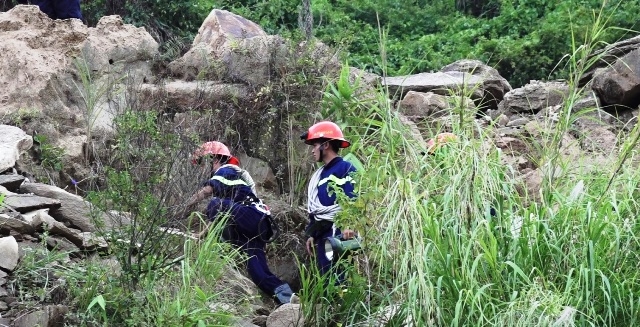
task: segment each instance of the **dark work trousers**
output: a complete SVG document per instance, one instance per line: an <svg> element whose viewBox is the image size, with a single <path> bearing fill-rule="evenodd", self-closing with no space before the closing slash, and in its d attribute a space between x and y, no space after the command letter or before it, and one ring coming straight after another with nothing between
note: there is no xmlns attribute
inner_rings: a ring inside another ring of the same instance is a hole
<svg viewBox="0 0 640 327"><path fill-rule="evenodd" d="M81 13L80 4L80 0L29 0L30 4L38 6L42 12L43 12L53 19L61 19L76 18L82 20L83 18Z"/></svg>
<svg viewBox="0 0 640 327"><path fill-rule="evenodd" d="M317 239L314 238L316 256L315 256L317 267L321 274L324 276L330 272L335 273L337 278L336 283L341 284L344 282L345 276L344 270L339 267L336 263L327 259L325 249L325 242L328 237L334 237L333 230L329 230L319 235L321 236ZM334 235L339 235L341 233L339 229L337 229Z"/></svg>
<svg viewBox="0 0 640 327"><path fill-rule="evenodd" d="M281 280L271 272L268 266L265 251L266 243L259 238L260 233L266 234L267 223L259 224L264 215L254 207L249 205L233 204L227 200L223 200L213 199L210 203L207 210L207 214L210 220L215 219L218 213L228 211L219 209L231 207L230 215L223 237L229 242L240 248L248 257L246 264L249 275L253 282L262 290L270 295L274 295L276 288L286 283Z"/></svg>

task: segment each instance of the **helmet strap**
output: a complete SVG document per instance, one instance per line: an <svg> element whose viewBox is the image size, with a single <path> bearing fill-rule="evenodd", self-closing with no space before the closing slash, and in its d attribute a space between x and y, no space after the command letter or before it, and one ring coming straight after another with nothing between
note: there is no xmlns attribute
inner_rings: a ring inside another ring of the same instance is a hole
<svg viewBox="0 0 640 327"><path fill-rule="evenodd" d="M323 148L328 141L329 143L329 140L326 140L326 141L320 144L318 148L319 153L319 157L317 161L318 162L323 162L324 156L324 152Z"/></svg>

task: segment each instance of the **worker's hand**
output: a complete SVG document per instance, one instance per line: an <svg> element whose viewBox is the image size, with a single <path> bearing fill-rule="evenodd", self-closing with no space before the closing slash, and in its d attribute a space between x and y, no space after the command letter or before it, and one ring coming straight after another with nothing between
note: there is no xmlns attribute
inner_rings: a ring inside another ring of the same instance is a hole
<svg viewBox="0 0 640 327"><path fill-rule="evenodd" d="M344 240L348 240L354 238L355 236L355 231L348 229L346 229L342 231L342 236Z"/></svg>
<svg viewBox="0 0 640 327"><path fill-rule="evenodd" d="M309 237L306 242L306 249L308 254L313 256L315 252L314 249L314 239L313 237Z"/></svg>

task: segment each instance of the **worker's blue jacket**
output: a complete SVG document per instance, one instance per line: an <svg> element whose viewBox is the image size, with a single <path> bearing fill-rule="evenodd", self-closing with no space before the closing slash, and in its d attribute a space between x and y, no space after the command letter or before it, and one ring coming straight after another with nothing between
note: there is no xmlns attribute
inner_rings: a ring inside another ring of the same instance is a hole
<svg viewBox="0 0 640 327"><path fill-rule="evenodd" d="M318 200L322 206L331 206L337 204L335 188L340 188L348 197L353 198L356 196L354 192L354 183L351 174L356 171L355 167L350 162L345 160L341 157L336 157L322 168L317 184L309 186L317 188ZM332 228L334 222L326 220L318 220L313 214L309 214L309 223L306 230L307 236L317 238L326 235ZM313 206L310 202L309 207ZM315 182L312 179L311 183Z"/></svg>
<svg viewBox="0 0 640 327"><path fill-rule="evenodd" d="M222 167L215 172L211 178L205 184L213 188L213 197L208 206L206 212L208 219L212 221L224 214L228 213L229 215L227 226L224 231L223 237L238 246L256 246L261 247L265 244L260 240L260 236L267 240L271 235L272 231L269 224L264 223L260 223L266 214L258 209L254 204L258 199L256 195L251 192L251 189L245 181L241 179L241 175L235 170L229 167Z"/></svg>

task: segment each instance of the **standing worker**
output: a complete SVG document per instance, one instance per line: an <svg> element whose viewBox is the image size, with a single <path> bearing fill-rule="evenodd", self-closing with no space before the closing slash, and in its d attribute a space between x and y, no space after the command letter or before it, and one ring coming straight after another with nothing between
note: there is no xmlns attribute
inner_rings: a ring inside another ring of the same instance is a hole
<svg viewBox="0 0 640 327"><path fill-rule="evenodd" d="M351 145L344 137L338 125L329 121L322 121L311 126L308 131L301 136L305 143L313 146L312 154L316 162L322 162L323 166L314 172L308 185L308 205L309 223L305 232L307 238L306 247L308 253L315 256L319 271L324 275L333 269L333 262L327 258L325 250L325 240L329 237L333 237L341 234L343 239L352 239L355 235L355 231L348 229L340 230L334 223L334 218L341 209L336 200L336 194L331 190L336 186L342 189L347 196L351 198L355 197L354 188L354 182L350 174L356 171L353 165L339 156L340 149L345 148ZM342 282L341 272L333 270L338 276L338 283Z"/></svg>
<svg viewBox="0 0 640 327"><path fill-rule="evenodd" d="M229 214L228 219L222 235L225 240L240 248L248 256L247 269L250 277L255 284L266 293L275 297L282 304L289 303L293 293L289 285L281 280L270 271L267 262L265 250L267 240L273 236L274 231L269 222L270 210L256 195L253 181L248 173L239 167L239 161L231 155L229 149L221 142L214 141L204 143L193 155L192 160L194 164L210 163L213 173L211 177L200 190L188 201L190 206L209 196L214 196L209 203L206 212L209 222L201 233L195 235L199 238L206 236L211 223L217 219Z"/></svg>

